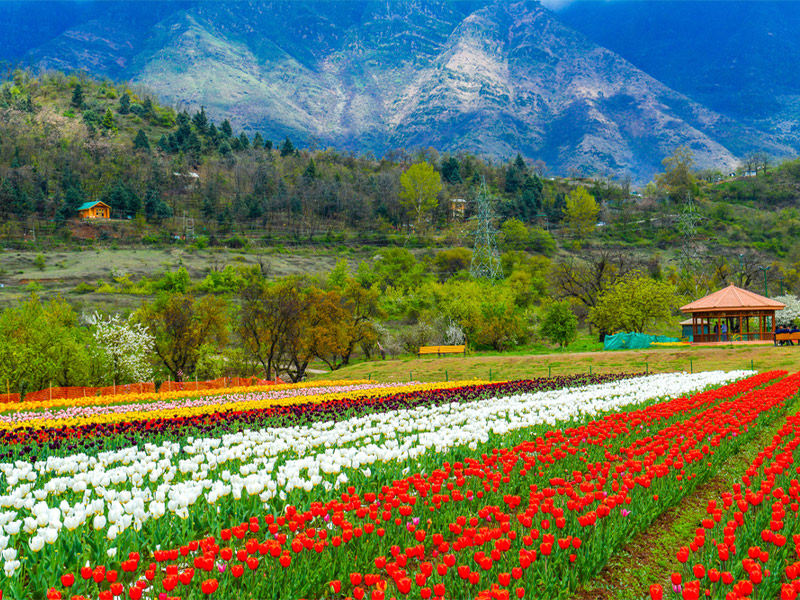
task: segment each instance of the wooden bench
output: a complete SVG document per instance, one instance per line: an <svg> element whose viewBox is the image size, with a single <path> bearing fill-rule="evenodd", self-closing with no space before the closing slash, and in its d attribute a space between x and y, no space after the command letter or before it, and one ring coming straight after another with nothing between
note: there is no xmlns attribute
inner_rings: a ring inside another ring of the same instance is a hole
<svg viewBox="0 0 800 600"><path fill-rule="evenodd" d="M462 354L466 355L466 345L455 345L453 346L421 346L418 351L418 356L435 354L440 357L443 354Z"/></svg>
<svg viewBox="0 0 800 600"><path fill-rule="evenodd" d="M776 333L774 336L774 344L778 345L779 342L792 341L800 342L800 332L796 332L794 333L779 333L781 334Z"/></svg>

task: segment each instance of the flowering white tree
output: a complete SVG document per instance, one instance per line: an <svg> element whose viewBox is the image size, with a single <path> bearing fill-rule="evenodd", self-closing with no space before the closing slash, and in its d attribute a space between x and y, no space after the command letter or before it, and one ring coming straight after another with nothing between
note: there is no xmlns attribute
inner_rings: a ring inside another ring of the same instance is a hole
<svg viewBox="0 0 800 600"><path fill-rule="evenodd" d="M142 382L149 381L152 376L152 368L149 362L149 358L153 351L154 345L154 338L147 327L135 322L130 319L122 320L118 314L105 318L97 312L86 320L94 329L93 335L103 359L106 364L115 383L126 382Z"/></svg>
<svg viewBox="0 0 800 600"><path fill-rule="evenodd" d="M782 310L776 311L775 318L776 325L780 326L793 325L800 316L800 299L795 296L786 294L788 295L776 296L774 299L785 304L787 306Z"/></svg>

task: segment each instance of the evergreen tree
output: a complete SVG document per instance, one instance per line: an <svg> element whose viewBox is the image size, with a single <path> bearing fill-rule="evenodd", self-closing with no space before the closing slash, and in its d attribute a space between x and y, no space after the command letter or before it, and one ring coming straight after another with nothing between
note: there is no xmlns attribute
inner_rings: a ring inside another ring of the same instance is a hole
<svg viewBox="0 0 800 600"><path fill-rule="evenodd" d="M295 149L291 141L287 135L284 141L280 147L280 156L285 157L290 155L294 153Z"/></svg>
<svg viewBox="0 0 800 600"><path fill-rule="evenodd" d="M240 147L244 150L248 149L250 144L250 141L248 137L245 132L242 132L239 137Z"/></svg>
<svg viewBox="0 0 800 600"><path fill-rule="evenodd" d="M222 135L226 138L231 138L233 135L233 131L230 123L227 118L221 124L220 128Z"/></svg>
<svg viewBox="0 0 800 600"><path fill-rule="evenodd" d="M253 148L258 149L260 149L264 147L264 142L263 138L260 133L261 132L256 132L253 139L252 144Z"/></svg>
<svg viewBox="0 0 800 600"><path fill-rule="evenodd" d="M317 175L317 171L315 163L313 159L314 158L310 158L309 162L302 176L307 180L314 180Z"/></svg>
<svg viewBox="0 0 800 600"><path fill-rule="evenodd" d="M120 98L119 102L119 106L117 110L118 113L124 115L128 114L130 111L130 96L127 92L123 92Z"/></svg>
<svg viewBox="0 0 800 600"><path fill-rule="evenodd" d="M73 90L71 101L71 105L75 108L80 109L84 106L84 98L82 86L79 82Z"/></svg>
<svg viewBox="0 0 800 600"><path fill-rule="evenodd" d="M272 140L267 140L264 142L264 146L265 150L271 151L273 148L273 144Z"/></svg>
<svg viewBox="0 0 800 600"><path fill-rule="evenodd" d="M134 149L139 149L147 151L151 150L150 149L150 145L147 137L145 133L141 127L137 133L134 139L133 143Z"/></svg>
<svg viewBox="0 0 800 600"><path fill-rule="evenodd" d="M171 217L173 213L172 209L162 200L158 191L155 187L149 187L146 193L145 200L145 214L148 221L160 222L163 219Z"/></svg>
<svg viewBox="0 0 800 600"><path fill-rule="evenodd" d="M505 186L505 191L510 194L516 194L522 186L527 169L524 160L519 153L518 153L514 162L510 164L506 171Z"/></svg>
<svg viewBox="0 0 800 600"><path fill-rule="evenodd" d="M455 157L451 156L441 164L441 174L443 179L447 182L453 184L461 183L462 181L460 162Z"/></svg>
<svg viewBox="0 0 800 600"><path fill-rule="evenodd" d="M516 216L524 222L532 222L541 209L543 184L537 175L526 174L520 191L516 199Z"/></svg>
<svg viewBox="0 0 800 600"><path fill-rule="evenodd" d="M186 139L184 149L188 152L196 154L200 154L202 151L202 144L198 135L194 132L190 132Z"/></svg>
<svg viewBox="0 0 800 600"><path fill-rule="evenodd" d="M206 136L209 140L213 146L216 146L218 142L220 136L220 132L214 123L210 123Z"/></svg>
<svg viewBox="0 0 800 600"><path fill-rule="evenodd" d="M146 117L150 118L154 116L154 107L151 98L147 97L144 101L142 107L143 112Z"/></svg>
<svg viewBox="0 0 800 600"><path fill-rule="evenodd" d="M192 123L199 134L204 135L206 134L208 130L209 122L203 105L200 110L201 111L196 112L192 119Z"/></svg>
<svg viewBox="0 0 800 600"><path fill-rule="evenodd" d="M63 201L57 213L57 219L63 221L77 216L77 210L86 200L85 195L79 183L67 188L64 195Z"/></svg>
<svg viewBox="0 0 800 600"><path fill-rule="evenodd" d="M103 117L101 122L101 126L106 130L116 130L116 122L113 114L109 107L105 113Z"/></svg>
<svg viewBox="0 0 800 600"><path fill-rule="evenodd" d="M162 134L157 144L159 148L160 149L165 152L169 152L170 151L170 147L168 139L166 135Z"/></svg>

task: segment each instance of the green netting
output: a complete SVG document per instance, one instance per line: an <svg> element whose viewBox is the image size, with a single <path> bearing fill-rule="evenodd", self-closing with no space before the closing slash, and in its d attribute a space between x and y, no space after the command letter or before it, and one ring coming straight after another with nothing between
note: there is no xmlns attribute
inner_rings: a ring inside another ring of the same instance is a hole
<svg viewBox="0 0 800 600"><path fill-rule="evenodd" d="M679 338L664 336L659 336L637 333L621 333L613 335L606 335L604 342L604 350L625 349L644 349L650 347L651 343L658 342L662 343L671 342L681 342Z"/></svg>

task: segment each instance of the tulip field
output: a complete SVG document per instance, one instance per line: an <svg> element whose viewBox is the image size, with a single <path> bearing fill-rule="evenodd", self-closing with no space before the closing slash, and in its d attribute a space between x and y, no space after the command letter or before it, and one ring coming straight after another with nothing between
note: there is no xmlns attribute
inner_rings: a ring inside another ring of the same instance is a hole
<svg viewBox="0 0 800 600"><path fill-rule="evenodd" d="M272 599L508 598L567 599L601 572L607 560L669 508L677 505L769 426L780 427L750 466L707 506L706 516L674 558L674 573L650 585L649 598L797 598L800 587L800 482L800 418L792 410L800 390L800 374L713 371L700 373L589 375L491 383L478 381L393 384L347 381L0 404L0 598L122 600Z"/></svg>

